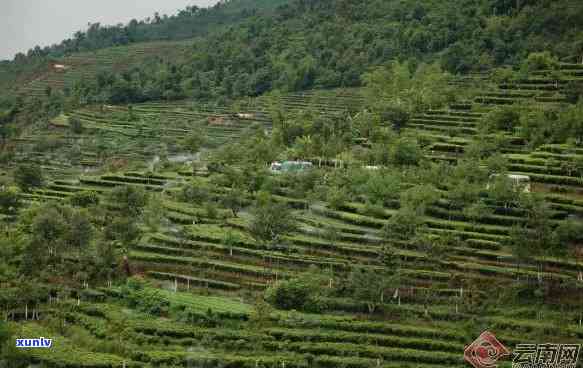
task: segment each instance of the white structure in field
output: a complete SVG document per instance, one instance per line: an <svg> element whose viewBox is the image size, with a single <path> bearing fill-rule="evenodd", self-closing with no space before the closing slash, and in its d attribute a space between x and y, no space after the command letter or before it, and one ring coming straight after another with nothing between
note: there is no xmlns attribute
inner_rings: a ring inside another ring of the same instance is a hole
<svg viewBox="0 0 583 368"><path fill-rule="evenodd" d="M312 168L313 164L311 162L303 161L284 161L282 162L273 162L270 167L270 171L274 173L289 172L301 172Z"/></svg>
<svg viewBox="0 0 583 368"><path fill-rule="evenodd" d="M513 174L507 174L506 177L511 180L513 184L514 190L519 191L526 193L531 193L531 181L530 176ZM487 189L491 188L490 187L492 182L498 178L501 174L494 174L490 176L488 186L487 184Z"/></svg>
<svg viewBox="0 0 583 368"><path fill-rule="evenodd" d="M62 64L53 64L53 68L58 71L64 71L69 69L70 67L66 65Z"/></svg>

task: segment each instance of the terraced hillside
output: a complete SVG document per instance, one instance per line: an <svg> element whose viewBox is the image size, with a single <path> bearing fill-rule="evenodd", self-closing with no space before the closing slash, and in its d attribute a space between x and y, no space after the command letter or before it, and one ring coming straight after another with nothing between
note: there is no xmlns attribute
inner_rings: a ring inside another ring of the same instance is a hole
<svg viewBox="0 0 583 368"><path fill-rule="evenodd" d="M566 99L570 86L583 83L583 66L578 64L561 64L557 71L538 71L525 78L520 78L498 82L483 75L476 75L458 79L456 85L462 87L474 88L480 86L473 99L468 101L454 104L445 109L429 110L413 117L408 128L422 134L428 141L434 143L430 148L432 158L453 161L464 152L464 148L483 131L487 114L497 107L504 106L521 106L531 104L536 104L542 109L553 107L566 103ZM512 132L505 132L505 139L509 144L503 148L506 153L529 153L528 148L524 147L524 140Z"/></svg>
<svg viewBox="0 0 583 368"><path fill-rule="evenodd" d="M20 195L29 204L67 201L79 193L98 193L104 197L116 187L143 188L158 200L162 223L154 228L145 225L143 235L127 252L133 274L150 282L62 291L63 300L43 305L37 312L41 321L13 322L22 335L54 336L54 350L29 352L34 359L48 366L127 367L199 366L226 367L465 367L462 351L484 328L492 330L508 346L530 342L580 342L583 338L581 319L583 261L572 257L535 256L527 262L517 260L508 244L515 226L528 222L527 212L485 198L485 213L477 218L452 206L451 187L438 185L438 199L430 204L419 219L425 237L412 241L386 237L385 228L401 209L403 198L395 197L374 208L358 197L336 205L325 198L309 199L295 187L304 177L270 176L271 199L292 208L298 227L274 244L265 244L252 236L254 192L242 193L242 210L236 215L224 200L233 189L222 174L204 169L214 150L242 139L259 127L270 133L274 106L289 112L315 111L324 116L336 116L361 109L365 102L358 89L268 96L227 107L201 105L188 101L117 106L88 107L54 119L46 133L32 130L20 139L19 153L13 163L38 162L51 179L43 187ZM522 80L507 94L502 84L468 102L415 115L404 130L429 140L424 152L433 161L457 162L479 131L486 115L497 103L518 103L524 99L556 105L561 99L560 94L547 101L545 92L524 93L534 79ZM563 145L544 145L533 152L510 132L505 153L510 173L529 175L535 189L549 205L550 222L554 224L583 215L581 170L567 164L583 159L583 150ZM303 276L307 272L321 275L322 290L329 289L317 313L276 310L257 301L257 294L274 285ZM382 290L386 295L369 315L370 302L340 292L355 266L374 272L382 272L387 246L399 263L399 287ZM556 300L527 305L506 304L524 285L537 285ZM207 156L191 155L179 142L192 133L207 136ZM184 188L194 185L210 188L209 203L184 199ZM84 132L76 134L69 129L70 117L81 120ZM69 328L57 328L44 322L51 316L66 322ZM415 172L403 176L405 188L418 185ZM137 300L155 300L155 309L145 309ZM9 312L22 321L25 312L15 307ZM440 246L426 246L427 239L444 239ZM316 169L331 176L339 170L329 167ZM48 139L57 141L41 152ZM536 85L551 84L545 78ZM357 171L361 175L371 175L371 171Z"/></svg>
<svg viewBox="0 0 583 368"><path fill-rule="evenodd" d="M20 163L31 162L40 164L47 174L56 179L73 178L81 173L95 171L107 164L119 161L139 168L149 167L148 161L156 160L156 156L169 156L170 161L185 161L181 156L190 155L180 142L187 136L199 133L204 136L208 147L216 147L239 138L250 128L260 126L270 131L272 124L269 110L274 102L283 104L286 110L296 112L306 109L317 111L321 110L327 114L339 114L362 106L362 100L357 91L339 90L331 92L309 92L272 98L263 97L256 100L242 102L230 107L221 106L185 101L136 104L130 107L106 105L81 109L68 114L64 114L52 120L48 130L39 130L39 126L31 126L17 141L17 154L10 166ZM78 119L82 124L83 132L73 133L68 124L71 118Z"/></svg>
<svg viewBox="0 0 583 368"><path fill-rule="evenodd" d="M398 368L468 367L466 349L488 330L510 350L539 344L534 359L549 358L554 344L578 345L583 341L583 77L582 8L581 0L534 1L400 0L221 0L209 9L190 5L176 14L111 26L93 25L52 47L36 48L0 64L0 154L0 368L196 368ZM485 344L473 350L474 358L496 360ZM26 347L31 338L51 339L50 349ZM548 368L583 367L582 354L574 364L540 364ZM514 367L509 356L484 367Z"/></svg>
<svg viewBox="0 0 583 368"><path fill-rule="evenodd" d="M182 55L191 45L193 41L176 41L174 42L158 42L140 43L127 46L121 46L97 50L92 52L78 53L55 60L48 64L45 71L20 83L18 93L25 96L44 95L47 89L61 90L73 87L74 82L84 78L89 79L94 78L100 71L117 72L126 70L132 66L153 58L160 58L166 60L174 60Z"/></svg>

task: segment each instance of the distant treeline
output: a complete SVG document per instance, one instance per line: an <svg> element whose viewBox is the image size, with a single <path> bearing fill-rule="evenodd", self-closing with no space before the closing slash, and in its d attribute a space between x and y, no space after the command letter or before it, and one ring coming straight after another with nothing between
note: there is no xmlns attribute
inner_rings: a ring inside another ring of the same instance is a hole
<svg viewBox="0 0 583 368"><path fill-rule="evenodd" d="M276 5L282 1L248 0L221 0L214 6L207 8L200 8L196 6L189 6L174 15L161 15L157 12L151 17L141 20L132 19L128 24L104 25L97 23L90 24L87 30L76 32L73 37L65 40L60 43L45 47L37 46L26 53L20 53L15 56L14 62L19 63L29 62L36 58L52 57L56 58L73 53L88 51L140 42L159 40L177 40L191 38L198 35L203 34L219 25L231 23L243 18L256 14L260 11Z"/></svg>
<svg viewBox="0 0 583 368"><path fill-rule="evenodd" d="M171 17L156 15L152 18L123 25L104 27L94 23L86 32L78 32L74 38L44 49L38 47L16 57L14 61L0 66L0 84L9 67L13 76L51 58L70 53L151 40L171 40L191 37L198 34L206 36L193 39L192 53L184 58L167 62L151 60L121 73L103 73L96 78L80 81L69 93L83 103L103 102L122 103L189 97L204 99L228 99L258 95L273 89L292 91L305 89L359 86L362 82L362 75L370 69L394 60L407 61L413 72L420 63L439 62L444 70L454 74L484 71L502 65L519 65L530 53L546 51L563 60L578 60L583 54L583 2L575 0L365 0L232 0L222 1L208 10L190 6Z"/></svg>
<svg viewBox="0 0 583 368"><path fill-rule="evenodd" d="M440 62L444 70L455 74L488 70L501 65L518 65L532 52L548 51L563 59L583 54L583 29L579 19L583 19L583 5L580 1L516 0L452 0L447 2L431 0L294 0L278 7L269 15L248 17L236 24L196 40L191 55L184 60L171 62L150 62L119 74L104 73L95 80L85 80L78 84L73 92L79 96L81 101L123 103L189 97L204 99L227 99L258 95L273 89L290 91L317 88L361 86L363 74L372 68L394 60L408 61L412 71L421 63ZM160 25L155 21L137 28L151 35ZM159 23L179 25L184 14ZM179 26L172 35L182 34Z"/></svg>

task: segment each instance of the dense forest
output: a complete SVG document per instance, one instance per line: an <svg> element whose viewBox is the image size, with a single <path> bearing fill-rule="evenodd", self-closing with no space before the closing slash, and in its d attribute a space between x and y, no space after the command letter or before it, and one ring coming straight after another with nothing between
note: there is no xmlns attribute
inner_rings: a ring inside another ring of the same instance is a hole
<svg viewBox="0 0 583 368"><path fill-rule="evenodd" d="M184 39L228 24L221 30L194 42L192 55L173 63L147 62L119 75L101 75L94 81L83 81L73 93L84 101L135 102L163 98L234 98L258 95L272 89L293 90L361 85L361 75L371 67L393 60L410 60L412 67L424 61L439 61L444 69L454 74L483 71L504 65L517 66L529 53L547 51L564 61L580 61L583 56L580 24L583 8L578 1L561 1L459 0L444 2L427 0L421 1L294 1L280 5L265 17L266 8L274 8L277 3L239 1L219 2L211 9L188 8L171 17L156 17L122 26L101 26L97 24L58 45L30 50L26 55L20 53L11 63L4 63L12 75L19 69L70 53L150 40Z"/></svg>
<svg viewBox="0 0 583 368"><path fill-rule="evenodd" d="M370 68L394 60L409 61L412 68L424 61L439 61L444 69L454 74L484 71L503 65L518 65L531 52L548 51L564 60L580 60L583 56L579 20L583 13L583 6L575 1L569 6L551 1L456 1L447 3L434 1L347 1L298 1L280 6L273 17L251 17L224 31L195 42L193 55L180 63L143 65L120 76L101 76L98 81L79 85L77 92L85 100L104 96L112 102L134 102L162 98L182 98L186 96L198 98L235 98L258 95L273 89L292 91L313 88L351 87L361 85L361 75Z"/></svg>
<svg viewBox="0 0 583 368"><path fill-rule="evenodd" d="M87 30L76 32L73 37L54 45L34 48L17 54L12 61L0 61L0 82L5 83L13 81L20 75L42 71L48 62L66 55L117 46L150 41L165 40L182 40L204 35L228 24L235 24L239 21L253 15L268 13L282 1L248 0L224 0L209 8L200 8L196 6L190 6L173 15L160 14L156 13L151 17L141 20L134 19L127 24L109 25L104 25L97 23L90 24Z"/></svg>

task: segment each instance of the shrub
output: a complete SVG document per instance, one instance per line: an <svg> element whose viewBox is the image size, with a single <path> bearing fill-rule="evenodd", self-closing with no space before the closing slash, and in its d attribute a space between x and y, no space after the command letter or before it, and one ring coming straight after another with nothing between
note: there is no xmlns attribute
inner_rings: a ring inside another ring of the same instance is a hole
<svg viewBox="0 0 583 368"><path fill-rule="evenodd" d="M198 204L208 201L211 195L209 186L200 180L195 180L182 188L181 195L182 200L186 202Z"/></svg>
<svg viewBox="0 0 583 368"><path fill-rule="evenodd" d="M337 210L343 207L350 199L347 191L341 188L337 187L330 187L327 194L327 201L330 207Z"/></svg>
<svg viewBox="0 0 583 368"><path fill-rule="evenodd" d="M386 216L385 211L383 206L375 204L369 201L366 201L364 205L359 211L364 215L379 218L383 218Z"/></svg>
<svg viewBox="0 0 583 368"><path fill-rule="evenodd" d="M567 86L564 92L567 102L574 104L580 101L581 100L581 96L583 96L583 84L578 81L570 81Z"/></svg>
<svg viewBox="0 0 583 368"><path fill-rule="evenodd" d="M109 200L125 214L129 216L133 216L141 214L148 201L148 196L144 189L133 186L122 186L114 188L109 194Z"/></svg>
<svg viewBox="0 0 583 368"><path fill-rule="evenodd" d="M122 242L125 244L129 244L133 243L137 239L138 239L141 233L139 228L133 218L125 217L118 217L109 223L105 229L104 235L107 240L117 240Z"/></svg>
<svg viewBox="0 0 583 368"><path fill-rule="evenodd" d="M492 79L497 83L508 83L512 81L516 78L516 74L515 73L511 67L501 67L499 68L495 68L493 72L492 73Z"/></svg>
<svg viewBox="0 0 583 368"><path fill-rule="evenodd" d="M79 118L75 117L69 117L68 121L70 129L74 134L82 134L84 129L83 124Z"/></svg>
<svg viewBox="0 0 583 368"><path fill-rule="evenodd" d="M72 246L78 248L84 247L88 245L93 237L94 231L93 225L91 224L89 215L87 210L73 210L68 220L68 232L66 236L67 243Z"/></svg>
<svg viewBox="0 0 583 368"><path fill-rule="evenodd" d="M391 217L383 228L383 236L387 241L404 240L406 241L414 238L422 224L422 219L415 211L405 208L398 211L398 213Z"/></svg>
<svg viewBox="0 0 583 368"><path fill-rule="evenodd" d="M10 187L8 188L4 188L0 189L0 209L5 213L15 213L20 206L20 198L18 192L18 188Z"/></svg>
<svg viewBox="0 0 583 368"><path fill-rule="evenodd" d="M5 164L9 163L10 162L14 159L15 155L15 152L11 150L5 150L2 152L0 152L0 163Z"/></svg>
<svg viewBox="0 0 583 368"><path fill-rule="evenodd" d="M423 154L417 140L405 137L397 140L394 144L391 149L390 155L390 159L392 163L399 166L414 165L418 165L422 158Z"/></svg>
<svg viewBox="0 0 583 368"><path fill-rule="evenodd" d="M405 191L401 193L400 198L401 203L401 207L405 207L409 209L414 210L417 214L422 215L426 212L427 207L437 202L440 198L440 194L435 187L429 184L419 185L412 187Z"/></svg>
<svg viewBox="0 0 583 368"><path fill-rule="evenodd" d="M59 139L55 137L47 136L42 136L36 144L35 149L40 152L52 151L58 148L63 144L62 140Z"/></svg>
<svg viewBox="0 0 583 368"><path fill-rule="evenodd" d="M555 230L554 234L557 240L562 244L571 244L583 241L583 224L577 221L573 220L568 220L561 223Z"/></svg>
<svg viewBox="0 0 583 368"><path fill-rule="evenodd" d="M241 209L245 206L246 202L246 198L245 194L242 190L233 188L224 195L220 203L225 207L231 210L234 217L236 217Z"/></svg>
<svg viewBox="0 0 583 368"><path fill-rule="evenodd" d="M565 142L571 139L575 144L579 145L583 144L583 103L568 107L557 114L557 122L554 127L553 131L554 139L559 142Z"/></svg>
<svg viewBox="0 0 583 368"><path fill-rule="evenodd" d="M280 281L276 286L269 290L268 296L268 300L273 304L279 308L288 310L295 309L303 309L305 305L310 297L310 291L304 284L295 280L288 281Z"/></svg>
<svg viewBox="0 0 583 368"><path fill-rule="evenodd" d="M16 168L14 175L14 178L17 184L23 191L27 192L31 189L35 187L40 187L43 183L43 175L41 167L37 165L32 164L30 165L22 165Z"/></svg>
<svg viewBox="0 0 583 368"><path fill-rule="evenodd" d="M125 286L123 287L122 294L125 300L126 300L130 307L146 313L159 316L168 312L170 304L157 289L147 287L147 284L140 280L135 278L130 278Z"/></svg>
<svg viewBox="0 0 583 368"><path fill-rule="evenodd" d="M485 122L490 131L500 130L507 131L513 131L514 128L519 125L521 116L519 110L512 106L503 106L495 109L488 113L485 117Z"/></svg>
<svg viewBox="0 0 583 368"><path fill-rule="evenodd" d="M215 203L211 201L207 201L204 206L205 216L210 219L217 219L219 215L218 210Z"/></svg>
<svg viewBox="0 0 583 368"><path fill-rule="evenodd" d="M294 217L290 210L285 204L275 202L271 197L261 198L261 195L252 211L253 217L249 229L252 236L257 240L264 242L277 242L283 236L295 230L296 226Z"/></svg>
<svg viewBox="0 0 583 368"><path fill-rule="evenodd" d="M267 290L266 295L266 300L271 304L279 308L286 310L302 310L312 312L321 312L327 307L323 297L326 289L323 285L325 281L323 276L313 269L297 277L283 281L278 282Z"/></svg>
<svg viewBox="0 0 583 368"><path fill-rule="evenodd" d="M553 57L550 52L547 51L543 52L537 52L529 54L527 58L523 63L523 67L530 71L544 70L553 69L557 69L559 63L557 58Z"/></svg>
<svg viewBox="0 0 583 368"><path fill-rule="evenodd" d="M410 119L410 115L408 111L402 107L398 106L385 106L380 113L382 123L390 123L395 130L399 130L405 127Z"/></svg>
<svg viewBox="0 0 583 368"><path fill-rule="evenodd" d="M100 200L99 194L94 191L84 191L73 194L69 199L72 205L82 207L87 207L99 204Z"/></svg>
<svg viewBox="0 0 583 368"><path fill-rule="evenodd" d="M402 183L400 177L394 174L376 173L377 172L371 174L366 182L359 189L360 193L367 196L373 204L387 205L391 199L398 199L402 187Z"/></svg>
<svg viewBox="0 0 583 368"><path fill-rule="evenodd" d="M203 132L199 130L195 130L195 131L191 133L188 137L186 137L183 143L184 147L190 151L191 152L198 152L203 146L206 143L205 138L205 134L203 134Z"/></svg>

